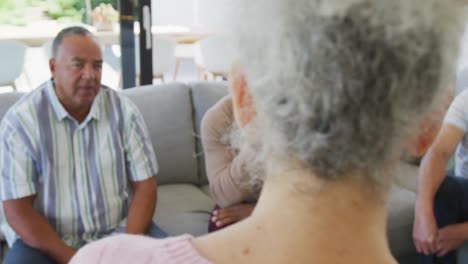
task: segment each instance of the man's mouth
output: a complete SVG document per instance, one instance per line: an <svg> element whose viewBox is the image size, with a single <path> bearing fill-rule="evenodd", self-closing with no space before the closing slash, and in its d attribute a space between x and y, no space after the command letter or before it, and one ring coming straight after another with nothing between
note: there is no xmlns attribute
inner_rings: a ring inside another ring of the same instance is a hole
<svg viewBox="0 0 468 264"><path fill-rule="evenodd" d="M79 94L85 95L89 95L93 94L94 96L95 92L95 88L91 86L83 86L85 87L80 87L78 91Z"/></svg>

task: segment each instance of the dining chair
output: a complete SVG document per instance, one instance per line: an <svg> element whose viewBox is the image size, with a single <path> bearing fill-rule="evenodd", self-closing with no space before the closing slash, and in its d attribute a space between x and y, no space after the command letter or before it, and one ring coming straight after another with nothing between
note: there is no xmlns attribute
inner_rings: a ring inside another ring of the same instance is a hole
<svg viewBox="0 0 468 264"><path fill-rule="evenodd" d="M9 40L0 41L0 58L2 58L0 61L0 86L12 86L15 91L17 89L15 81L20 77L23 72L24 65L25 61L25 57L27 46L21 42L17 41Z"/></svg>
<svg viewBox="0 0 468 264"><path fill-rule="evenodd" d="M47 59L53 58L52 57L52 44L53 40L52 39L47 41L41 46L41 47Z"/></svg>
<svg viewBox="0 0 468 264"><path fill-rule="evenodd" d="M204 38L195 43L195 54L194 58L200 73L200 69L203 70L203 79L206 80L210 77L213 77L213 79L220 77L223 79L227 79L229 68L233 60L233 53L228 44L226 38L220 35L215 35Z"/></svg>
<svg viewBox="0 0 468 264"><path fill-rule="evenodd" d="M176 60L175 54L175 50L177 43L175 39L173 38L161 36L153 36L152 48L153 48L152 54L153 72L153 79L159 79L165 83L164 74L171 71L174 67ZM136 82L138 86L140 76L140 60L139 43L139 39L136 35L135 40L135 60ZM121 50L119 45L112 45L112 52L117 58L121 58ZM119 87L122 82L121 66L118 71L119 79Z"/></svg>
<svg viewBox="0 0 468 264"><path fill-rule="evenodd" d="M153 79L159 79L163 82L165 81L164 76L165 73L172 71L174 68L176 62L175 51L177 43L175 39L173 38L162 36L153 36L152 49L153 47L152 56ZM139 80L140 74L140 61L139 42L139 38L135 38L135 58L136 68L137 80Z"/></svg>

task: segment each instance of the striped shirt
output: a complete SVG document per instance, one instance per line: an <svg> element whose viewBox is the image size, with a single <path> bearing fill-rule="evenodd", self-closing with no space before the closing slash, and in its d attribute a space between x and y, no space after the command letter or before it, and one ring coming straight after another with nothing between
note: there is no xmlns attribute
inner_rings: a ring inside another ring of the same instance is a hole
<svg viewBox="0 0 468 264"><path fill-rule="evenodd" d="M63 107L56 96L53 84L50 80L22 98L7 112L0 125L0 197L2 201L36 195L34 207L40 214L44 216L68 246L76 248L107 235L125 222L129 204L129 181L141 181L156 175L158 167L147 129L141 114L131 101L105 86L101 88L92 105L89 114L82 123L78 123ZM3 218L1 227L10 247L18 236Z"/></svg>

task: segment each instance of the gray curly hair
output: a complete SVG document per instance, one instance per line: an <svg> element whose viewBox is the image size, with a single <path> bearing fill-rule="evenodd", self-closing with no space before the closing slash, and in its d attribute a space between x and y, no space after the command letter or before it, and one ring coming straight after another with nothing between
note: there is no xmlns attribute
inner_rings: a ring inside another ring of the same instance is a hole
<svg viewBox="0 0 468 264"><path fill-rule="evenodd" d="M260 159L272 154L284 161L298 159L306 167L325 179L340 179L352 172L360 172L378 182L381 174L376 173L401 153L402 140L418 122L419 116L431 106L444 86L451 84L463 25L461 2L453 0L260 0L253 1L237 0L228 8L236 17L236 23L231 27L240 67L244 70L249 89L252 93L257 111L256 125L261 135L261 152L254 155Z"/></svg>

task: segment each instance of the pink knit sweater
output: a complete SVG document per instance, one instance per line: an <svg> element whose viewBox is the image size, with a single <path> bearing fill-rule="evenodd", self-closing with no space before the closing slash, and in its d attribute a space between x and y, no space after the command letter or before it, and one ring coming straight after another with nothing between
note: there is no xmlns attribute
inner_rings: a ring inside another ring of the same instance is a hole
<svg viewBox="0 0 468 264"><path fill-rule="evenodd" d="M85 246L72 258L70 264L87 264L94 263L125 264L129 263L148 264L211 264L211 262L204 258L197 252L192 243L193 237L190 235L185 235L164 239L155 239L147 237L135 235L118 235L103 239Z"/></svg>

